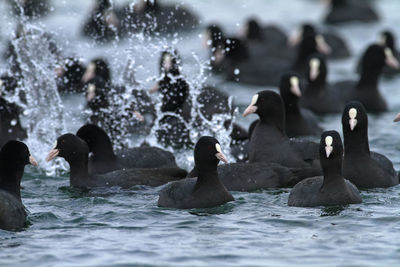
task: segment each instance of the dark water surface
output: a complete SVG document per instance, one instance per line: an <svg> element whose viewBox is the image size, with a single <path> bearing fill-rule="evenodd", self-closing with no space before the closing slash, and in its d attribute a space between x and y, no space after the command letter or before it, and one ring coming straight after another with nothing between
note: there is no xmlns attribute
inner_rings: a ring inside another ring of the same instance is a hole
<svg viewBox="0 0 400 267"><path fill-rule="evenodd" d="M85 192L69 188L68 173L54 177L45 176L43 172L28 167L22 183L22 199L29 212L29 225L25 230L17 232L0 231L0 266L92 266L134 264L141 265L196 266L277 266L297 265L332 266L394 266L400 263L400 187L362 191L363 204L340 207L318 208L295 208L286 206L290 189L268 190L251 193L232 192L237 201L212 209L183 211L156 207L159 188L136 187L130 190L115 188ZM147 80L148 76L156 77L159 52L161 48L153 53L138 40L124 41L116 45L93 46L80 37L78 28L88 10L90 1L54 1L55 8L51 16L38 22L42 28L56 34L56 38L64 48L64 53L79 55L87 60L98 55L105 55L112 64L114 80L118 80L120 72L128 55L137 60L139 82L148 88L155 81ZM237 31L242 21L251 14L256 14L265 22L278 22L283 28L292 32L294 26L306 20L317 21L322 17L324 5L317 1L267 1L194 0L184 1L200 14L204 22L219 21L230 32ZM356 77L353 72L356 59L367 44L377 39L377 33L388 26L400 37L400 0L376 0L377 6L384 18L382 22L371 25L352 25L337 30L347 39L354 55L352 59L331 64L330 80L335 80ZM394 162L396 169L400 169L400 125L392 122L394 116L400 109L400 79L382 80L381 89L389 104L391 112L377 116L370 116L369 130L371 149L385 154ZM173 44L183 54L185 74L189 79L197 79L198 65L206 60L207 52L201 48L201 30L172 40L154 41L150 47L160 47ZM216 85L233 96L241 111L250 100L253 93L263 88L240 86L223 82L217 78L210 78L206 82ZM84 121L82 101L80 97L63 97L67 113L66 126L69 131L75 131ZM2 12L1 44L4 45L16 23L6 11ZM321 118L324 128L341 131L340 115ZM30 149L35 158L45 158L35 148ZM239 117L238 121L245 126L254 118L245 121ZM191 167L189 158L187 162L180 162L181 166ZM141 49L151 57L146 57L137 52ZM4 10L3 0L0 7Z"/></svg>

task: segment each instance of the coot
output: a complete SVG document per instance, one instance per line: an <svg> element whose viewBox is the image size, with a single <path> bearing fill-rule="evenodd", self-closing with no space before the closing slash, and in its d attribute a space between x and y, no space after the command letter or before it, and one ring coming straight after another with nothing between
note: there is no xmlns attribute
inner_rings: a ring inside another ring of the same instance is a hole
<svg viewBox="0 0 400 267"><path fill-rule="evenodd" d="M345 154L344 152L343 171L343 175L358 187L363 188L390 187L398 184L399 180L398 176L393 167L392 162L383 155L376 153L370 152L368 137L368 117L364 107L360 102L354 101L348 103L343 111L342 120Z"/></svg>
<svg viewBox="0 0 400 267"><path fill-rule="evenodd" d="M10 139L0 150L0 229L9 230L17 230L22 228L25 226L27 213L21 199L20 189L21 189L20 183L24 172L25 165L31 164L35 166L38 165L35 159L31 156L28 148L24 143Z"/></svg>
<svg viewBox="0 0 400 267"><path fill-rule="evenodd" d="M70 164L70 185L74 187L90 188L101 187L110 187L115 186L123 188L129 188L137 185L158 186L162 185L171 181L178 180L185 177L187 173L185 170L177 168L137 168L117 170L99 175L90 175L88 169L88 160L89 148L86 142L75 135L71 134L64 134L58 138L54 146L51 150L46 158L48 162L58 156L63 158Z"/></svg>
<svg viewBox="0 0 400 267"><path fill-rule="evenodd" d="M166 186L159 194L158 206L163 207L184 209L199 208L208 208L218 206L234 200L233 196L228 191L218 177L217 166L220 160L227 163L226 158L222 152L220 144L215 138L207 136L202 136L196 144L194 151L194 157L197 168L197 178L188 178L181 181L174 182Z"/></svg>
<svg viewBox="0 0 400 267"><path fill-rule="evenodd" d="M323 176L309 178L304 180L299 183L291 190L288 201L288 206L306 207L323 206L340 205L355 204L363 202L356 186L344 178L342 174L343 145L339 134L335 131L326 131L321 135L320 148L320 161L323 172Z"/></svg>

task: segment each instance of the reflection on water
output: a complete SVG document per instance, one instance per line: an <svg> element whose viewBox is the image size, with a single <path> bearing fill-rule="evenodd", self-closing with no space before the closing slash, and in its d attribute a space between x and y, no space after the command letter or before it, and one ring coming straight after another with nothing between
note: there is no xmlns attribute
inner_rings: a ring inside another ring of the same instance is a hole
<svg viewBox="0 0 400 267"><path fill-rule="evenodd" d="M328 216L336 216L341 214L341 212L348 206L332 206L330 207L326 207L322 208L322 210L321 217Z"/></svg>

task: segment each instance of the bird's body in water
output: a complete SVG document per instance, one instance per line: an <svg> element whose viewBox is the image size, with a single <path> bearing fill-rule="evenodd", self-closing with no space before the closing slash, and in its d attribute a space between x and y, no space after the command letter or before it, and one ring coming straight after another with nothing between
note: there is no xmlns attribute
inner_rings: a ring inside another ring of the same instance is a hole
<svg viewBox="0 0 400 267"><path fill-rule="evenodd" d="M159 128L156 133L157 139L165 146L171 146L175 148L189 147L194 146L190 138L189 130L186 124L189 120L191 115L190 112L184 112L184 106L189 105L189 84L181 77L179 57L176 52L177 51L171 52L166 51L162 53L160 61L160 72L163 78L149 91L152 93L159 91L162 95L162 100L161 111L163 115L159 120Z"/></svg>
<svg viewBox="0 0 400 267"><path fill-rule="evenodd" d="M9 140L0 150L0 229L9 230L19 230L25 227L27 214L21 198L21 180L24 173L24 169L26 165L31 164L37 167L37 162L30 154L29 150L25 144L21 142L13 140Z"/></svg>
<svg viewBox="0 0 400 267"><path fill-rule="evenodd" d="M52 161L56 156L62 157L70 164L70 187L88 188L109 187L115 186L123 188L130 188L137 185L159 186L172 181L184 178L188 174L185 170L178 168L136 168L116 170L102 174L89 174L88 161L89 163L89 148L87 143L75 135L71 134L64 134L58 138L56 143L49 153L46 159L48 161Z"/></svg>
<svg viewBox="0 0 400 267"><path fill-rule="evenodd" d="M195 208L205 208L218 206L235 199L232 196L226 189L218 177L217 166L220 160L228 163L221 149L220 145L216 139L208 136L202 136L195 146L194 155L197 168L197 178L189 178L176 182L170 184L161 191L159 197L158 206L162 207L186 209Z"/></svg>
<svg viewBox="0 0 400 267"><path fill-rule="evenodd" d="M291 168L296 168L317 175L321 173L314 151L316 148L316 144L312 142L302 142L307 147L303 147L299 150L290 141L286 134L285 127L285 115L284 104L281 97L276 92L265 90L254 95L250 104L246 109L242 116L247 116L253 113L258 115L259 119L255 124L251 133L249 145L249 162L265 162L276 163Z"/></svg>
<svg viewBox="0 0 400 267"><path fill-rule="evenodd" d="M143 116L147 114L154 117L154 107L148 95L143 91L130 88L131 95L128 99L123 95L127 93L127 87L124 85L120 85L112 83L111 70L107 61L103 58L94 58L88 65L82 77L83 88L86 93L86 98L87 106L92 111L87 123L94 124L104 129L119 146L123 146L123 136L129 134L148 134L149 130L149 126L152 122L146 123Z"/></svg>
<svg viewBox="0 0 400 267"><path fill-rule="evenodd" d="M288 201L289 206L309 207L318 206L329 206L338 205L357 204L362 202L361 196L356 186L342 176L342 169L343 147L339 133L335 131L326 131L321 135L320 148L320 160L323 171L323 176L310 178L304 180L299 183L291 190Z"/></svg>
<svg viewBox="0 0 400 267"><path fill-rule="evenodd" d="M400 64L394 56L390 48L375 44L371 44L366 50L362 56L361 63L361 73L358 81L341 81L334 84L333 87L342 93L342 98L346 103L350 101L358 101L362 103L368 112L375 113L380 113L388 110L387 102L380 92L379 84L379 80L385 66L386 65L393 68L398 69L400 68Z"/></svg>
<svg viewBox="0 0 400 267"><path fill-rule="evenodd" d="M89 158L89 174L101 174L125 168L177 168L174 155L170 152L161 149L156 147L152 147L147 145L143 145L139 147L121 150L114 153L112 144L107 134L99 126L88 124L81 127L78 131L76 135L87 143L91 154Z"/></svg>
<svg viewBox="0 0 400 267"><path fill-rule="evenodd" d="M383 188L394 186L399 183L399 178L397 173L394 169L391 161L383 155L375 152L370 151L368 136L368 118L366 110L361 102L351 101L346 106L342 115L342 123L344 142L344 149L345 149L343 165L343 175L359 188L374 188L378 187Z"/></svg>
<svg viewBox="0 0 400 267"><path fill-rule="evenodd" d="M302 97L302 93L300 87L300 77L295 73L288 73L282 76L280 84L280 94L284 102L285 110L285 115L286 132L289 137L312 136L317 136L321 133L321 129L318 125L317 119L313 113L309 110L299 107L299 101Z"/></svg>

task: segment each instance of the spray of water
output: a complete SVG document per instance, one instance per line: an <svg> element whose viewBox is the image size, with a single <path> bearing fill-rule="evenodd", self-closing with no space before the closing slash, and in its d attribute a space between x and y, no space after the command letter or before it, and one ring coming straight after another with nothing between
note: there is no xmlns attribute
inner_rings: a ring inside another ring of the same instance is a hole
<svg viewBox="0 0 400 267"><path fill-rule="evenodd" d="M52 43L41 28L26 23L23 27L23 33L17 38L11 41L15 51L17 62L21 71L20 90L24 91L26 95L26 101L23 118L27 122L28 138L27 143L31 150L31 153L35 155L41 167L49 175L54 175L57 169L66 169L65 162L57 161L51 165L44 160L46 154L52 146L58 136L66 131L63 114L63 106L59 95L57 89L55 78L54 67L58 59L56 54L52 53Z"/></svg>
<svg viewBox="0 0 400 267"><path fill-rule="evenodd" d="M131 36L128 41L130 45L126 50L120 49L114 42L110 48L104 48L111 57L112 65L121 75L116 79L127 88L124 92L115 94L110 98L111 106L106 110L111 116L111 121L117 130L118 135L114 144L116 148L120 148L122 143L125 146L136 146L145 141L151 145L161 147L154 134L159 127L159 119L163 117L159 96L149 96L147 92L160 77L158 73L158 62L162 51L178 45L180 38L177 33L171 40L155 35L150 36L143 33L139 33ZM27 142L32 152L48 175L53 175L59 170L64 170L68 169L65 161L59 160L51 164L46 163L44 158L58 136L66 132L65 117L64 109L56 86L54 68L60 60L59 54L55 53L53 44L41 27L26 23L22 34L11 42L16 52L16 59L21 71L20 85L19 89L25 92L27 100L24 106L25 111L23 116L28 126L28 138ZM224 127L224 121L234 121L233 113L213 115L211 120L204 117L200 110L202 106L197 99L207 79L208 62L204 62L193 52L186 60L191 63L183 66L182 77L189 83L190 93L191 119L185 123L190 132L190 139L194 144L202 135L211 135L216 137L220 142L226 154L232 159L229 149L232 126ZM132 135L132 129L137 126L137 121L130 112L143 103L143 98L132 97L133 90L139 91L144 97L152 100L150 104L154 105L155 120L147 134L137 135ZM178 163L188 169L193 166L193 150L174 150L170 147L166 148L176 154ZM154 69L149 68L142 62L154 62ZM232 110L232 101L230 97L229 104ZM125 58L126 62L121 62L120 58Z"/></svg>
<svg viewBox="0 0 400 267"><path fill-rule="evenodd" d="M230 134L232 130L232 123L226 128L224 125L225 121L234 121L234 112L230 112L225 114L214 114L211 120L207 119L201 112L202 104L197 100L208 77L207 75L208 62L202 61L195 53L191 53L190 62L190 70L186 70L184 65L182 75L174 78L183 78L189 85L190 90L189 95L191 119L187 122L177 114L161 112L161 95L152 96L156 114L156 118L149 135L144 138L149 144L156 146L160 146L155 134L160 128L160 121L164 115L171 115L179 119L190 131L190 139L194 144L202 135L210 135L216 137L219 141L230 159L234 159L230 154L229 146L231 142ZM144 35L137 35L134 42L127 52L128 56L128 60L133 60L141 62L148 60L152 60L158 72L158 64L161 53L166 50L172 51L174 46L180 41L177 36L171 41L160 38L155 42L155 36L151 37ZM158 73L154 76L154 71L148 69L139 64L135 68L139 78L138 82L143 90L148 90L155 82L161 78ZM192 150L175 149L169 146L168 149L175 154L182 167L191 168L194 162L193 154ZM231 96L228 101L229 105L229 110L233 110ZM152 42L149 42L148 38L153 38Z"/></svg>
<svg viewBox="0 0 400 267"><path fill-rule="evenodd" d="M120 77L116 77L117 82L126 87L125 93L112 94L110 101L111 105L106 111L112 128L117 135L113 134L114 147L118 149L121 145L130 147L139 145L144 141L154 146L161 146L156 137L156 133L160 128L160 121L166 113L161 112L161 96L156 94L149 95L148 92L161 77L159 73L159 59L163 51L171 50L179 44L180 38L177 33L171 40L160 36L139 33L133 34L127 41L130 47L126 49L114 49L108 54L112 55L111 64L114 70L119 68ZM187 64L184 62L180 78L184 79L189 85L190 91L189 104L191 117L190 121L180 120L190 131L190 138L193 144L203 135L211 135L216 137L223 147L226 154L230 155L229 147L231 140L229 135L232 129L231 125L227 128L223 126L225 121L233 121L233 112L214 115L211 120L205 118L201 112L202 104L197 100L208 77L208 62L202 60L194 53L185 56ZM138 125L136 118L131 114L131 110L136 108L149 100L155 111L152 118L151 130L144 133L132 135L132 129ZM167 147L167 149L174 153L182 167L189 168L193 167L193 151ZM131 94L133 90L138 91L144 96L139 99ZM228 102L232 111L232 98ZM148 67L150 61L154 67ZM125 61L121 62L122 57ZM180 117L175 114L169 114Z"/></svg>

